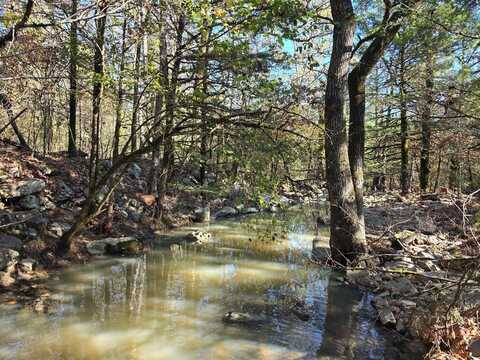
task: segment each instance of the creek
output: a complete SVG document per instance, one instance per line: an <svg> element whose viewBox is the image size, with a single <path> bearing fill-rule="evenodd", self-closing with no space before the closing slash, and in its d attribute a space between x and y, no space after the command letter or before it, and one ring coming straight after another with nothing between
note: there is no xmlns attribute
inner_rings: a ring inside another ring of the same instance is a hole
<svg viewBox="0 0 480 360"><path fill-rule="evenodd" d="M314 237L320 237L328 248L327 228L317 232L310 211L298 210L276 214L258 214L244 218L220 221L203 226L186 228L160 236L153 250L137 258L102 258L85 265L75 266L54 277L49 284L59 304L47 314L39 315L3 304L0 309L0 359L175 359L382 359L413 358L400 353L393 343L395 338L377 327L369 296L347 286L340 280L342 276L308 262ZM181 245L170 247L162 245L195 229L211 232L215 243L202 246ZM229 311L247 314L258 320L251 323L227 323L221 319ZM308 313L308 320L300 319L291 309L296 302Z"/></svg>

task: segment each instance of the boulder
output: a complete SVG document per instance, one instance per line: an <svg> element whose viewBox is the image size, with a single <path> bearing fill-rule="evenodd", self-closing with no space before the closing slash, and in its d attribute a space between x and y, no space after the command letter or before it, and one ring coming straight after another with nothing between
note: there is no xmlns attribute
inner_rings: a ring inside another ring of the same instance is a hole
<svg viewBox="0 0 480 360"><path fill-rule="evenodd" d="M193 231L185 236L185 241L186 241L193 244L203 244L210 243L212 240L212 236L210 233L201 231Z"/></svg>
<svg viewBox="0 0 480 360"><path fill-rule="evenodd" d="M414 295L418 293L417 289L409 279L403 277L389 281L385 284L385 288L389 290L392 294L397 295L403 296Z"/></svg>
<svg viewBox="0 0 480 360"><path fill-rule="evenodd" d="M9 235L0 233L0 249L7 249L20 250L22 246L22 240L14 236Z"/></svg>
<svg viewBox="0 0 480 360"><path fill-rule="evenodd" d="M215 214L215 218L217 219L233 217L237 215L238 214L236 209L232 207L224 207Z"/></svg>
<svg viewBox="0 0 480 360"><path fill-rule="evenodd" d="M136 239L132 237L123 237L119 238L107 238L99 240L93 241L87 244L87 250L89 254L94 256L103 255L137 255L140 251L140 242Z"/></svg>
<svg viewBox="0 0 480 360"><path fill-rule="evenodd" d="M18 204L22 209L27 210L32 210L40 208L41 204L40 205L40 200L37 196L33 195L29 195L22 197L18 202Z"/></svg>
<svg viewBox="0 0 480 360"><path fill-rule="evenodd" d="M30 180L26 180L13 183L5 184L0 185L0 197L6 199L28 196L29 195L35 194L41 191L46 187L46 183L42 180L38 179L32 179Z"/></svg>

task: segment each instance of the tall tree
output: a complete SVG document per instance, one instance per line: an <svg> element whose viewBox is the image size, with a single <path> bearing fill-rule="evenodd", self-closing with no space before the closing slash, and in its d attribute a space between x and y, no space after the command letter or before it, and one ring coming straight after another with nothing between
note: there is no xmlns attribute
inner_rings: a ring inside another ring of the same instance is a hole
<svg viewBox="0 0 480 360"><path fill-rule="evenodd" d="M70 63L69 80L70 84L69 99L69 118L68 141L68 152L70 156L75 156L77 152L76 142L77 134L77 69L78 47L78 22L73 18L70 27ZM78 0L72 0L71 5L71 16L75 17L78 10Z"/></svg>
<svg viewBox="0 0 480 360"><path fill-rule="evenodd" d="M358 216L351 170L349 163L347 125L344 113L347 94L347 86L350 62L352 54L353 40L355 29L355 19L351 0L330 0L331 10L334 23L333 41L325 97L325 136L326 172L330 203L330 245L333 258L343 264L355 257L357 253L366 253L366 245L364 228Z"/></svg>
<svg viewBox="0 0 480 360"><path fill-rule="evenodd" d="M410 190L410 182L409 159L409 139L408 126L407 109L406 86L405 74L406 70L405 68L406 64L405 53L405 44L401 43L399 51L399 84L400 106L400 122L401 150L401 175L400 173L401 190L402 194L408 194Z"/></svg>
<svg viewBox="0 0 480 360"><path fill-rule="evenodd" d="M363 202L364 172L365 134L365 116L366 98L365 89L368 76L383 55L387 47L393 40L401 26L401 20L411 12L412 6L419 0L400 0L392 2L385 0L385 6L383 20L381 25L370 38L373 40L364 52L355 66L350 73L348 78L350 106L349 131L349 158L355 192L357 211L360 223L364 225Z"/></svg>
<svg viewBox="0 0 480 360"><path fill-rule="evenodd" d="M432 51L428 51L425 55L425 66L424 79L425 83L424 88L424 97L421 106L421 116L420 120L421 126L421 143L420 166L420 187L422 191L427 191L429 183L430 171L431 134L432 135L431 115L432 107L434 103L433 90L434 80L433 82L434 72L433 65L434 59L434 55Z"/></svg>
<svg viewBox="0 0 480 360"><path fill-rule="evenodd" d="M105 39L107 0L97 0L96 17L96 35L94 43L94 64L92 99L93 99L92 108L91 137L90 164L90 171L89 175L90 187L90 191L94 188L98 178L99 168L100 131L100 129L102 118L102 102L104 87L104 61Z"/></svg>

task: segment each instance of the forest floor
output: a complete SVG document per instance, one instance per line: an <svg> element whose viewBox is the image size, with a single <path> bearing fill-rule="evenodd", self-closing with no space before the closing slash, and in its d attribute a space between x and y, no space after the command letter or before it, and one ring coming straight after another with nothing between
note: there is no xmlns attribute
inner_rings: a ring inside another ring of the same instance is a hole
<svg viewBox="0 0 480 360"><path fill-rule="evenodd" d="M480 223L478 198L446 192L439 194L413 194L405 198L394 192L372 194L366 197L366 212L367 234L371 253L354 267L347 269L345 280L349 283L372 292L374 296L373 301L380 323L403 336L420 339L430 347L429 359L468 359L468 352L474 352L476 344L480 348L480 289L479 282L480 238L475 224ZM75 241L71 253L65 257L58 257L56 250L57 241L74 220L86 198L87 180L87 162L85 158L69 158L64 154L54 154L44 157L31 155L5 142L0 143L0 302L12 304L20 303L40 312L49 312L50 294L45 280L71 264L87 262L90 257L87 245L96 240L107 238L136 237L147 250L157 230L152 219L153 208L151 196L146 193L147 163L139 162L131 166L114 194L114 227L106 226L107 213L101 213ZM193 221L195 211L202 203L202 192L192 191L192 186L176 187L167 199L168 227L175 228ZM238 190L234 189L222 194L211 192L211 210L232 211L234 203L230 200ZM284 193L296 203L312 201L318 188L304 188ZM194 178L187 174L176 174L189 182L195 182ZM245 209L256 204L246 201Z"/></svg>
<svg viewBox="0 0 480 360"><path fill-rule="evenodd" d="M412 194L405 198L396 193L377 193L366 197L366 212L367 236L371 253L354 267L347 270L346 281L374 293L373 304L377 308L379 321L385 326L405 335L420 339L430 346L428 359L468 359L470 353L480 356L477 349L480 339L480 241L478 225L479 201L474 197L445 192L441 194Z"/></svg>

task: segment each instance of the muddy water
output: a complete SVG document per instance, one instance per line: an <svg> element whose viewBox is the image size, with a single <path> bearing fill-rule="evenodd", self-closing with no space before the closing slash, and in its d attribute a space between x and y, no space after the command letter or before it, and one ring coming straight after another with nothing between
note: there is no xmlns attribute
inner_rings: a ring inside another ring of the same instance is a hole
<svg viewBox="0 0 480 360"><path fill-rule="evenodd" d="M344 286L338 280L339 276L305 263L315 234L310 217L300 211L286 215L262 215L212 224L205 228L214 235L215 243L209 246L171 248L159 246L153 251L138 258L101 259L88 265L70 269L52 282L55 295L60 303L50 314L36 315L26 311L15 311L6 305L0 310L0 359L240 359L394 359L399 357L388 338L376 328L368 297ZM255 321L244 324L227 324L222 321L222 315L229 311L248 313ZM291 311L292 303L300 303L311 313L308 321L301 320ZM160 236L159 244L169 240Z"/></svg>

